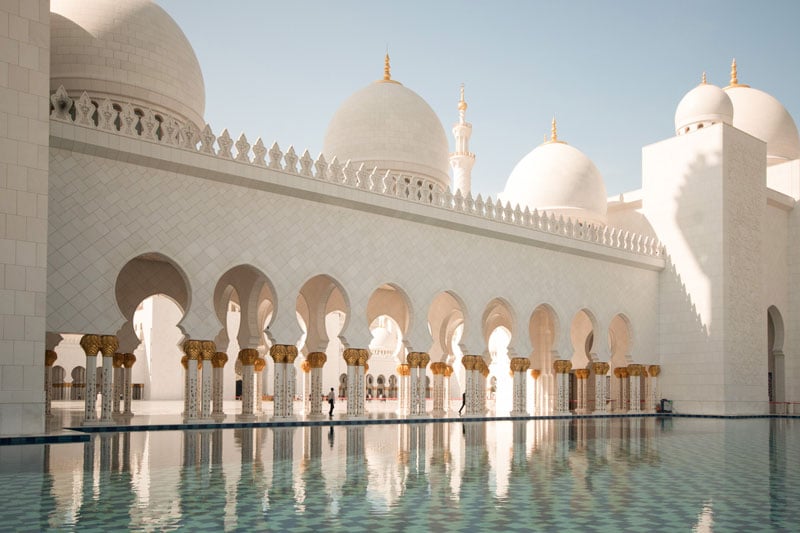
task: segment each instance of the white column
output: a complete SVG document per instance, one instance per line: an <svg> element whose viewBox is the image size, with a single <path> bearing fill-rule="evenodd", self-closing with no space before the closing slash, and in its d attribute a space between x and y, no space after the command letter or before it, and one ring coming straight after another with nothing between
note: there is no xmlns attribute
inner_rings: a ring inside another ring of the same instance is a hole
<svg viewBox="0 0 800 533"><path fill-rule="evenodd" d="M136 361L135 355L131 353L125 353L123 356L123 403L123 416L129 417L133 415L132 408L132 367Z"/></svg>
<svg viewBox="0 0 800 533"><path fill-rule="evenodd" d="M121 415L120 406L120 396L122 395L123 387L123 369L122 367L124 359L124 355L121 353L115 353L112 358L113 376L112 383L113 381L112 404L112 415Z"/></svg>
<svg viewBox="0 0 800 533"><path fill-rule="evenodd" d="M659 401L658 396L658 377L660 374L660 370L661 370L659 365L650 365L648 368L648 372L650 376L650 404L647 411L652 412Z"/></svg>
<svg viewBox="0 0 800 533"><path fill-rule="evenodd" d="M224 419L225 415L223 410L224 372L224 366L228 360L227 354L223 352L216 352L212 360L213 373L212 378L212 417L218 420Z"/></svg>
<svg viewBox="0 0 800 533"><path fill-rule="evenodd" d="M186 383L186 410L184 415L185 419L192 420L197 419L199 414L198 407L198 366L201 359L201 341L189 339L184 344L184 350L187 356Z"/></svg>
<svg viewBox="0 0 800 533"><path fill-rule="evenodd" d="M608 372L609 364L602 362L595 362L593 365L595 384L595 414L605 414L607 411L606 399L607 393L606 389L607 385L606 373Z"/></svg>
<svg viewBox="0 0 800 533"><path fill-rule="evenodd" d="M199 417L205 420L211 418L212 398L212 360L216 351L216 347L213 341L205 340L201 342L201 379L199 388L200 410Z"/></svg>
<svg viewBox="0 0 800 533"><path fill-rule="evenodd" d="M444 413L449 413L453 410L451 405L452 391L452 383L451 378L453 371L453 367L449 364L445 366L443 377L444 376L443 406Z"/></svg>
<svg viewBox="0 0 800 533"><path fill-rule="evenodd" d="M323 392L322 381L323 368L327 358L326 354L322 352L311 352L307 357L310 367L310 409L309 414L312 416L323 416L322 405L322 396Z"/></svg>
<svg viewBox="0 0 800 533"><path fill-rule="evenodd" d="M347 416L358 416L358 406L359 385L358 380L358 349L344 349L344 355L347 365Z"/></svg>
<svg viewBox="0 0 800 533"><path fill-rule="evenodd" d="M530 366L530 360L527 358L519 357L517 358L512 358L510 364L510 368L513 373L513 386L512 407L511 416L527 416L527 371Z"/></svg>
<svg viewBox="0 0 800 533"><path fill-rule="evenodd" d="M410 378L410 366L407 364L401 364L396 368L399 376L398 383L398 415L403 416L408 416L410 413L410 388L409 384Z"/></svg>
<svg viewBox="0 0 800 533"><path fill-rule="evenodd" d="M112 415L113 410L112 406L113 394L113 358L118 346L118 341L115 335L104 335L99 339L101 340L102 362L102 394L101 421L105 423L109 423L113 420Z"/></svg>
<svg viewBox="0 0 800 533"><path fill-rule="evenodd" d="M263 388L264 380L263 373L266 366L266 360L260 356L254 363L254 413L258 415L262 414L264 410L263 407Z"/></svg>
<svg viewBox="0 0 800 533"><path fill-rule="evenodd" d="M556 414L569 414L569 372L571 369L571 362L567 360L557 360L553 363L556 374Z"/></svg>
<svg viewBox="0 0 800 533"><path fill-rule="evenodd" d="M365 374L366 376L366 362L360 363L356 368L356 394L355 398L356 406L356 413L359 417L366 413L365 407L366 386Z"/></svg>
<svg viewBox="0 0 800 533"><path fill-rule="evenodd" d="M184 388L183 395L184 403L182 415L184 417L186 417L189 411L189 385L188 362L188 355L183 355L180 362L184 369L183 378Z"/></svg>
<svg viewBox="0 0 800 533"><path fill-rule="evenodd" d="M254 365L259 356L258 349L241 349L239 353L239 358L241 362L242 374L242 410L241 417L244 419L254 419Z"/></svg>
<svg viewBox="0 0 800 533"><path fill-rule="evenodd" d="M445 363L437 362L430 365L433 376L433 389L432 393L433 397L433 415L440 416L445 413L444 404L444 379L445 381L444 374L446 367Z"/></svg>
<svg viewBox="0 0 800 533"><path fill-rule="evenodd" d="M45 381L44 385L45 389L45 416L51 416L51 406L53 393L52 380L52 371L53 365L57 358L57 353L53 350L45 350L45 362L44 377Z"/></svg>
<svg viewBox="0 0 800 533"><path fill-rule="evenodd" d="M532 369L530 373L532 380L532 385L533 389L532 394L533 404L531 407L531 413L534 415L538 415L542 414L541 405L542 407L541 387L539 379L541 375L541 369Z"/></svg>
<svg viewBox="0 0 800 533"><path fill-rule="evenodd" d="M628 365L629 383L629 412L637 413L641 412L641 397L640 393L641 375L641 365Z"/></svg>

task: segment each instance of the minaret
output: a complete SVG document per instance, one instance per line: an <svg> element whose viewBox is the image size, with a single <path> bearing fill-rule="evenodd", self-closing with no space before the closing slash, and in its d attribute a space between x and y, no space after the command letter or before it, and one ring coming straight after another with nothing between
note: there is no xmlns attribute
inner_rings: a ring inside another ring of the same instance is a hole
<svg viewBox="0 0 800 533"><path fill-rule="evenodd" d="M450 154L449 161L453 171L453 183L452 190L453 194L460 190L462 196L466 196L470 193L471 187L471 172L475 162L475 154L469 151L469 141L472 131L472 124L468 123L465 118L467 104L464 98L464 87L462 83L460 91L460 100L458 104L459 116L459 122L454 125L452 129L455 141L455 151Z"/></svg>

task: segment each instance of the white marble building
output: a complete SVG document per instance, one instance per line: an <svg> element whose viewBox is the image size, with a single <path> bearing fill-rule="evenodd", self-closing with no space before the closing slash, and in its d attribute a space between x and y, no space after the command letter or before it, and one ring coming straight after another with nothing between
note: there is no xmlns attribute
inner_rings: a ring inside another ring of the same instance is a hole
<svg viewBox="0 0 800 533"><path fill-rule="evenodd" d="M800 142L794 121L781 103L765 93L738 83L734 64L730 85L723 89L705 82L688 92L675 111L675 136L643 148L642 189L608 199L600 168L556 132L519 162L503 190L492 198L471 195L470 176L476 155L470 152L466 100L454 101L453 140L422 97L392 78L388 55L381 79L368 81L332 113L322 154L313 156L300 148L213 131L203 121L205 100L202 70L187 39L163 9L145 0L11 1L0 8L12 20L25 20L28 31L3 37L18 51L1 58L10 75L0 78L7 126L0 131L2 309L0 380L0 433L9 434L41 431L47 406L41 380L51 367L58 394L111 387L111 373L84 372L91 351L110 369L114 353L135 353L131 381L142 384L145 399L182 399L189 389L188 418L211 417L211 387L233 399L236 379L245 376L244 394L273 396L276 416L293 416L292 397L306 398L307 415L320 416L319 394L333 387L347 399L348 416L360 416L375 399L390 399L403 414L444 413L466 391L468 413L652 412L658 398L670 398L680 412L723 414L765 413L799 397L795 318L800 312L796 201L800 198ZM90 407L87 419L110 420L112 406ZM188 364L184 383L183 348L190 358L206 359L202 371ZM257 417L261 401L242 410ZM82 335L105 336L79 346ZM253 368L260 382L250 390ZM212 385L211 368L222 367Z"/></svg>

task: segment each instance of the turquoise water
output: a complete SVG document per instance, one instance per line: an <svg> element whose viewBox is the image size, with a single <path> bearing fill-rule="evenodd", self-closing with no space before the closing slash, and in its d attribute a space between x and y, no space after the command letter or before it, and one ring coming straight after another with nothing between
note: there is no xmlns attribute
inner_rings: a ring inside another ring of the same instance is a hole
<svg viewBox="0 0 800 533"><path fill-rule="evenodd" d="M800 420L766 419L745 420L624 418L506 422L276 428L96 434L89 443L0 447L0 529L20 531L61 530L161 530L384 531L747 531L800 530Z"/></svg>

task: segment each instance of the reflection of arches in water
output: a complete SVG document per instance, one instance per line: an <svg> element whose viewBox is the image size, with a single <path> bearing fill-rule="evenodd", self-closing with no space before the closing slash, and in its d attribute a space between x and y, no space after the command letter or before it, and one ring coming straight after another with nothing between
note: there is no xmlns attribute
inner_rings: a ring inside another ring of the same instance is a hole
<svg viewBox="0 0 800 533"><path fill-rule="evenodd" d="M397 382L397 377L394 375L390 375L388 382L388 397L397 399L397 389L398 391Z"/></svg>
<svg viewBox="0 0 800 533"><path fill-rule="evenodd" d="M82 366L77 366L71 371L72 385L70 393L70 400L85 400L86 369Z"/></svg>
<svg viewBox="0 0 800 533"><path fill-rule="evenodd" d="M347 374L342 373L339 378L339 392L338 396L341 398L346 398L347 394Z"/></svg>
<svg viewBox="0 0 800 533"><path fill-rule="evenodd" d="M386 398L386 379L382 374L377 377L376 398Z"/></svg>

